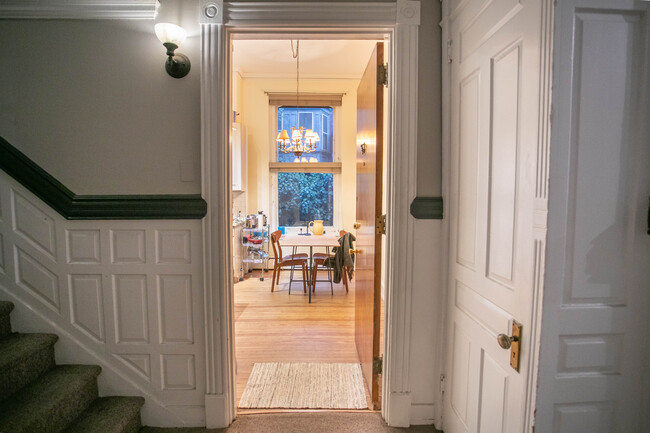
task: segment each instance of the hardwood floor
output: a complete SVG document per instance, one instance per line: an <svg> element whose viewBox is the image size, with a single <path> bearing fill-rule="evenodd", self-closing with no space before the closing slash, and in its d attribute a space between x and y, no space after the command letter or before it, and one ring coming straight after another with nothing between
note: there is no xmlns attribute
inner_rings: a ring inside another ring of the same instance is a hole
<svg viewBox="0 0 650 433"><path fill-rule="evenodd" d="M237 401L239 401L255 362L334 362L359 363L354 340L354 281L350 284L348 294L342 284L334 284L334 295L331 294L329 283L321 282L316 284L316 292L312 297L312 303L308 304L308 295L303 292L302 283L292 283L291 294L288 293L289 272L283 272L274 292L270 291L272 272L266 272L264 281L259 280L260 271L256 270L252 276L234 285L235 329L235 341L237 377ZM239 409L240 414L250 411Z"/></svg>

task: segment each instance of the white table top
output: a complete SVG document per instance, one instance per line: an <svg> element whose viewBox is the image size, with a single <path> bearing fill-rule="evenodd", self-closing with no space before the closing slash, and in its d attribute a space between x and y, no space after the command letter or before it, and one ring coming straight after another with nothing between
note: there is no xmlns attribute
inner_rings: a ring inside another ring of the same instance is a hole
<svg viewBox="0 0 650 433"><path fill-rule="evenodd" d="M339 241L338 243L339 235L327 233L322 235L310 235L286 234L281 237L280 244L284 246L309 247L309 246L318 247L330 247L339 246Z"/></svg>

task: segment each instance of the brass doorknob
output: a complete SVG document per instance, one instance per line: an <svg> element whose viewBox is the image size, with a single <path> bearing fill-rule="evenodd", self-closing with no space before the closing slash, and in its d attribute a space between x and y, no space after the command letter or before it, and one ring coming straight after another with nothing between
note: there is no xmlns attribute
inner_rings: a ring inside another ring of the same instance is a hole
<svg viewBox="0 0 650 433"><path fill-rule="evenodd" d="M497 337L497 341L500 347L504 349L510 349L511 346L513 342L519 341L518 337L514 336L509 336L505 334L499 334Z"/></svg>
<svg viewBox="0 0 650 433"><path fill-rule="evenodd" d="M361 224L357 222L356 221L353 225L354 229L359 229L361 226Z"/></svg>
<svg viewBox="0 0 650 433"><path fill-rule="evenodd" d="M349 249L349 254L361 254L362 252L362 250L358 249Z"/></svg>

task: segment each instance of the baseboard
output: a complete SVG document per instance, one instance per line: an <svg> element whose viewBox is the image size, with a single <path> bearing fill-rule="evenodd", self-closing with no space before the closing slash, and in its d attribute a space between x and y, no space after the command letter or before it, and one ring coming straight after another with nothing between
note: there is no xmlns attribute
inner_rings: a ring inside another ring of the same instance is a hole
<svg viewBox="0 0 650 433"><path fill-rule="evenodd" d="M228 412L226 405L227 400L225 394L205 394L205 401L206 428L210 429L221 428L226 428L231 424L232 420L226 415Z"/></svg>
<svg viewBox="0 0 650 433"><path fill-rule="evenodd" d="M436 423L435 416L435 404L431 403L426 404L412 404L410 408L410 425L431 425Z"/></svg>
<svg viewBox="0 0 650 433"><path fill-rule="evenodd" d="M389 426L396 427L408 428L410 425L411 392L393 392L389 394L385 413L384 414L385 419Z"/></svg>

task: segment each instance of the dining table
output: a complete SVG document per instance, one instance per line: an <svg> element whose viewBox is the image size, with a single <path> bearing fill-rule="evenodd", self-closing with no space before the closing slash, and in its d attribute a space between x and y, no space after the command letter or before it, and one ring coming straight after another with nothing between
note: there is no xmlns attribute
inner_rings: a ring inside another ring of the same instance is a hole
<svg viewBox="0 0 650 433"><path fill-rule="evenodd" d="M339 236L334 233L325 233L321 235L310 234L284 234L280 239L281 245L287 247L294 247L294 253L296 248L301 247L309 247L309 275L308 280L309 303L311 303L312 287L311 288L313 268L313 251L315 247L325 247L328 253L331 247L339 246Z"/></svg>

